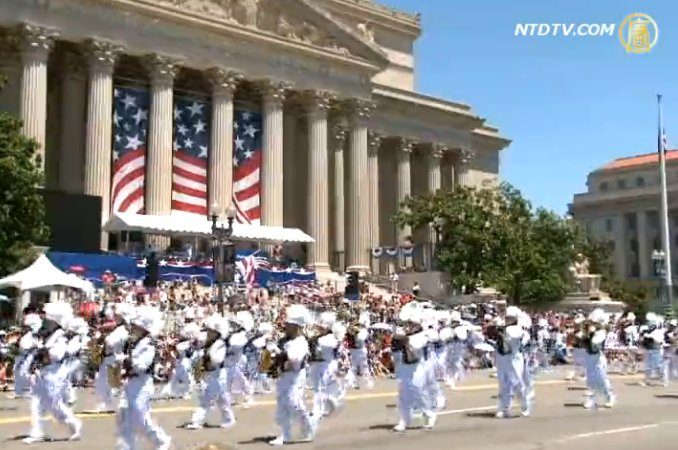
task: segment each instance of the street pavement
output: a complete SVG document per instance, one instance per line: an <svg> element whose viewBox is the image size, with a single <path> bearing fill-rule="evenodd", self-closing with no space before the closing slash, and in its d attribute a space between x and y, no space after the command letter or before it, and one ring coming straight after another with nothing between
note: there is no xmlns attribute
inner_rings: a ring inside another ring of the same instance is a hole
<svg viewBox="0 0 678 450"><path fill-rule="evenodd" d="M447 409L441 413L434 430L412 429L403 434L389 431L397 419L395 380L381 380L373 390L352 390L344 407L335 415L322 422L315 442L289 445L289 449L352 449L433 450L437 449L480 450L605 450L678 450L678 383L667 388L638 386L638 377L612 375L612 381L619 400L616 408L587 411L581 407L584 392L582 382L564 382L562 370L538 377L535 409L531 417L523 419L515 409L516 418L501 420L493 418L496 402L496 381L486 373L474 373L455 391L447 391ZM181 427L190 417L195 401L157 401L153 403L153 416L173 438L173 447L180 450L191 448L202 443L227 443L238 449L251 450L271 448L265 443L278 432L274 422L275 400L272 396L263 396L252 409L235 408L237 423L232 429L208 428L194 432ZM50 422L54 442L34 444L37 448L84 450L114 449L115 420L112 415L80 414L84 421L83 438L80 442L67 442L68 431ZM28 400L10 399L5 393L0 399L0 449L10 450L28 447L20 441L29 429ZM95 405L91 390L81 392L75 411L82 411ZM213 412L210 419L216 425L219 419Z"/></svg>

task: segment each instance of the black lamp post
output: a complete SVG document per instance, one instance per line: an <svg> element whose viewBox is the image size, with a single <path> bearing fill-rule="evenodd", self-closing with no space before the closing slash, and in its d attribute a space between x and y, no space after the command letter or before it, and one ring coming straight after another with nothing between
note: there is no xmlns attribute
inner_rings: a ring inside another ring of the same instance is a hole
<svg viewBox="0 0 678 450"><path fill-rule="evenodd" d="M434 242L432 243L431 258L431 269L434 270L437 268L437 255L438 245L441 240L441 236L443 224L443 219L439 217L436 217L433 222L432 225L435 234L434 238Z"/></svg>
<svg viewBox="0 0 678 450"><path fill-rule="evenodd" d="M660 279L659 294L659 307L663 308L668 317L672 315L672 301L670 289L667 282L667 268L666 253L662 250L654 250L652 253L652 259L655 275Z"/></svg>
<svg viewBox="0 0 678 450"><path fill-rule="evenodd" d="M231 203L226 210L227 227L217 223L218 219L222 212L221 208L216 203L211 206L210 212L212 223L211 231L214 254L214 264L217 286L217 293L219 302L223 304L223 287L224 283L234 283L234 269L235 257L234 244L231 240L233 233L233 222L236 216L236 209ZM228 248L228 255L225 255L224 248Z"/></svg>

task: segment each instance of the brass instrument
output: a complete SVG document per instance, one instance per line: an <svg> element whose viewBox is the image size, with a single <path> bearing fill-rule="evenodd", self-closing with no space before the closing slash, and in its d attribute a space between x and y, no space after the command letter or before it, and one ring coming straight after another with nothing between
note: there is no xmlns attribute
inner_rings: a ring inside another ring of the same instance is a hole
<svg viewBox="0 0 678 450"><path fill-rule="evenodd" d="M114 389L118 389L122 388L123 383L122 378L122 368L120 364L116 363L112 365L107 366L109 388L110 387Z"/></svg>
<svg viewBox="0 0 678 450"><path fill-rule="evenodd" d="M104 357L104 345L97 340L93 339L88 344L90 356L90 360L91 364L97 367L101 365L103 361Z"/></svg>
<svg viewBox="0 0 678 450"><path fill-rule="evenodd" d="M271 370L274 364L274 356L271 351L266 348L264 348L261 353L259 365L259 372L268 374Z"/></svg>

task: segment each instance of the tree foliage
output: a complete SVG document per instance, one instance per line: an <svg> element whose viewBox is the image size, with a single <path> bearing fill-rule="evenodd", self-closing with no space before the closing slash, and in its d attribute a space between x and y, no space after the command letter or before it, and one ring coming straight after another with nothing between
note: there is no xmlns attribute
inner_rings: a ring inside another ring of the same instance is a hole
<svg viewBox="0 0 678 450"><path fill-rule="evenodd" d="M34 244L43 243L47 235L43 200L37 188L43 180L40 163L36 158L38 144L22 135L22 122L6 112L0 112L0 175L0 236L0 276L9 273L27 264L34 256L32 250ZM5 80L0 79L0 89Z"/></svg>
<svg viewBox="0 0 678 450"><path fill-rule="evenodd" d="M482 286L492 286L506 294L512 303L529 303L560 300L572 285L569 269L577 253L585 248L586 239L574 223L544 209L534 209L518 190L507 184L502 184L499 188L478 190L473 188L461 187L451 192L441 191L434 195L409 198L404 201L394 219L399 226L409 225L414 229L436 223L440 228L440 239L437 245L438 266L449 273L452 286L466 293L472 293ZM591 245L585 254L598 248ZM606 257L595 254L596 261Z"/></svg>

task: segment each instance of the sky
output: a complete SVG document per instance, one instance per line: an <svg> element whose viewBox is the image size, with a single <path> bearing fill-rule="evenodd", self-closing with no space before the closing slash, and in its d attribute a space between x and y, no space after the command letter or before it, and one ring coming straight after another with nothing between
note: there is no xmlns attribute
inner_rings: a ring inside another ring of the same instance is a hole
<svg viewBox="0 0 678 450"><path fill-rule="evenodd" d="M536 206L542 206L564 214L575 193L586 192L586 177L589 172L616 158L657 151L657 117L656 94L663 94L664 122L670 148L678 147L678 1L667 0L376 0L384 4L407 11L421 13L423 32L415 47L417 91L469 104L477 114L499 128L513 142L500 156L500 177L517 187ZM616 35L600 37L582 36L517 37L513 35L517 23L616 23L617 27L630 13L647 13L657 22L659 35L656 46L647 54L628 54Z"/></svg>

